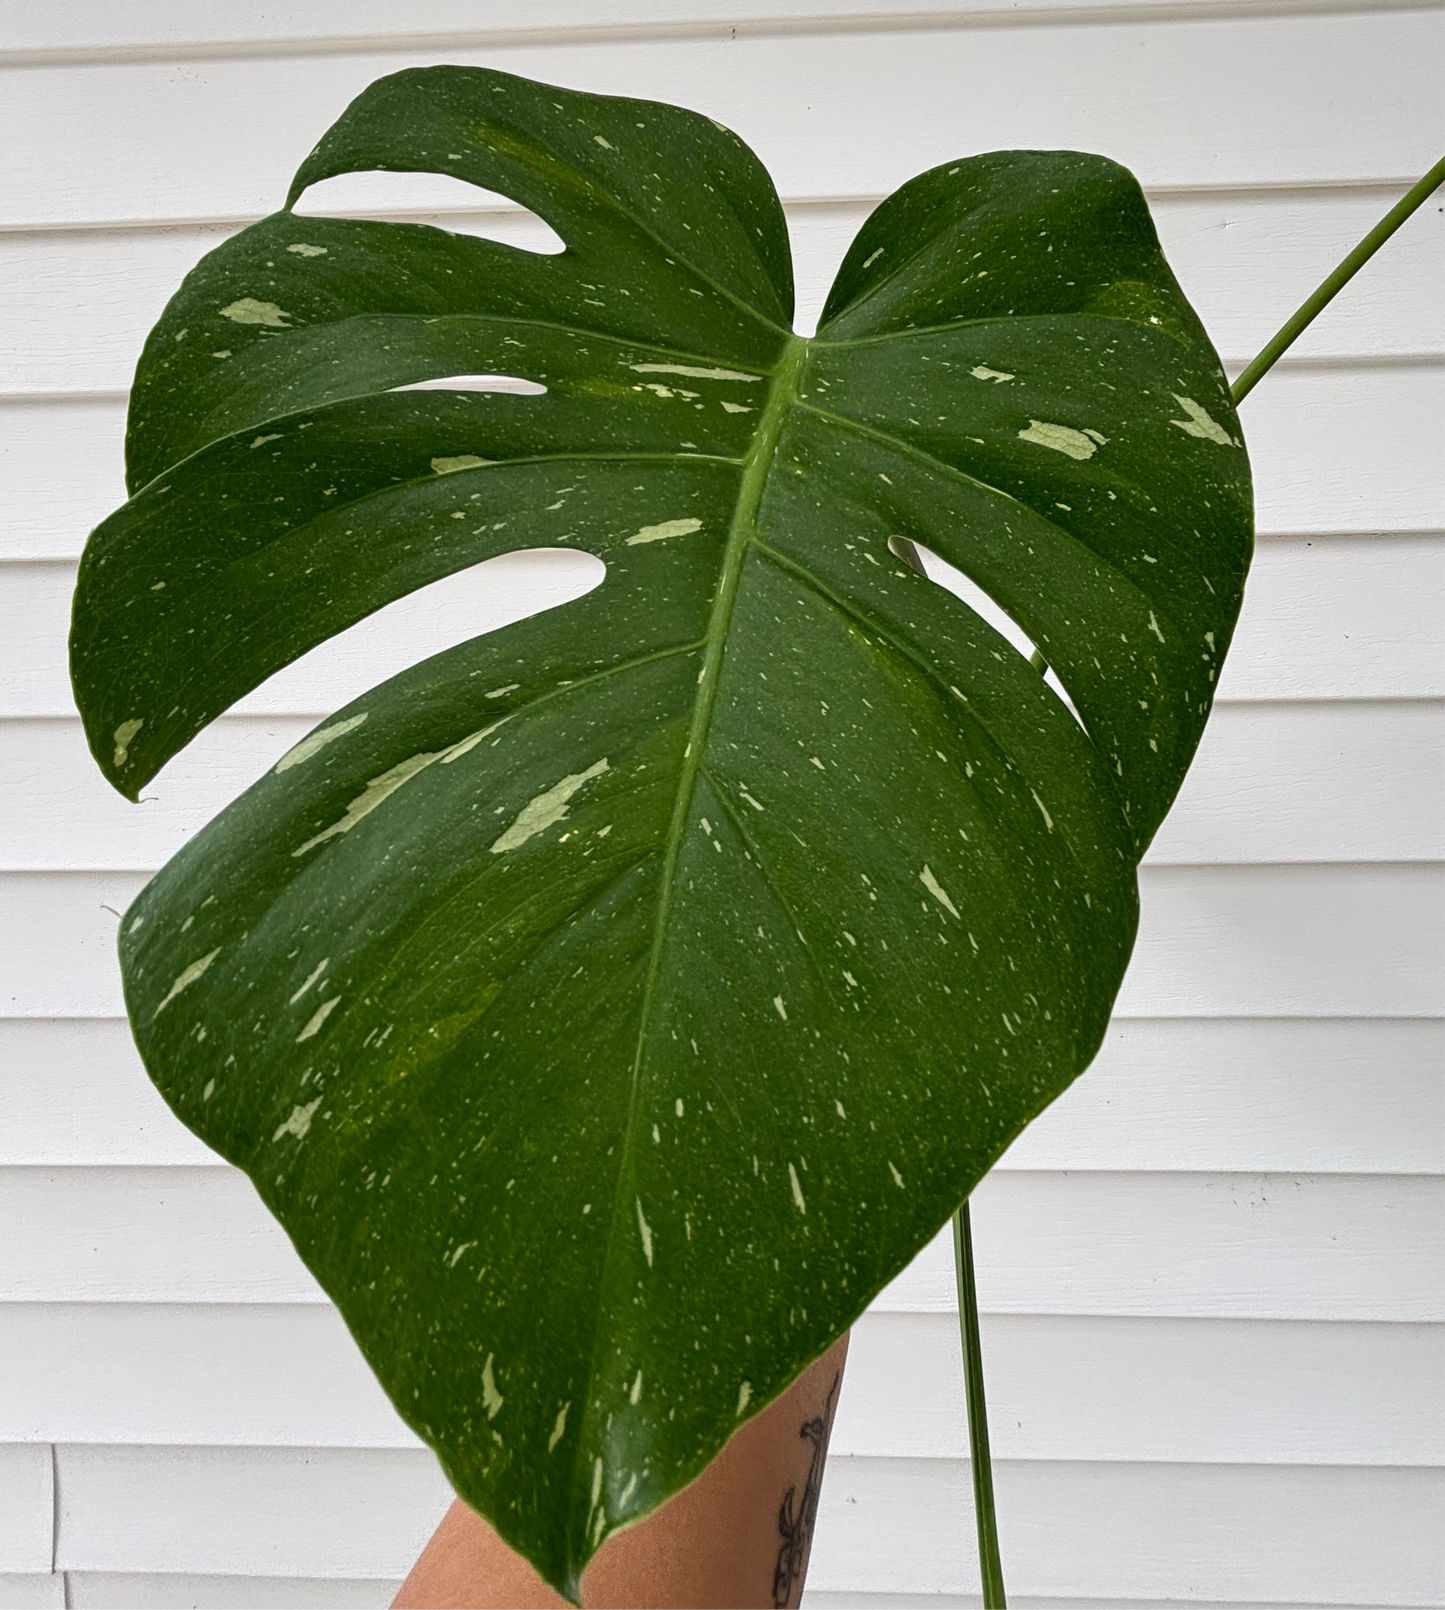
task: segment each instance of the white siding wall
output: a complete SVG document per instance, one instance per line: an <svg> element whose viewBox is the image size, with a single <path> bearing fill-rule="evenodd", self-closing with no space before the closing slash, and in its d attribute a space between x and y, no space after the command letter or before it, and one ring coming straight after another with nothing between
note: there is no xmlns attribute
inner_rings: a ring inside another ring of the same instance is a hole
<svg viewBox="0 0 1445 1610"><path fill-rule="evenodd" d="M896 0L424 0L221 4L221 0L9 0L0 10L0 342L0 1509L0 1603L100 1605L380 1605L446 1504L446 1485L367 1375L337 1318L240 1178L179 1127L148 1087L120 1016L113 915L184 838L322 714L422 653L564 597L583 584L571 558L502 560L390 608L257 692L167 769L139 810L110 794L85 755L64 669L68 597L85 530L119 501L124 392L143 336L185 268L225 234L279 203L293 166L360 86L405 64L474 61L581 87L680 100L727 121L756 146L789 202L805 319L813 315L848 236L882 195L927 165L981 148L1063 145L1100 150L1131 164L1152 193L1166 250L1234 368L1438 152L1441 14L1410 3L1345 10L1336 0L965 0L924 13ZM1445 1598L1445 1428L1441 1421L1445 1098L1441 1027L1445 517L1439 478L1445 351L1440 282L1445 213L1437 199L1408 226L1245 405L1263 536L1241 632L1196 769L1144 872L1144 933L1098 1066L1018 1143L978 1195L976 1222L1006 1560L1015 1603L1435 1605ZM812 1605L968 1604L975 1582L951 1273L940 1242L859 1323L824 1495L809 1598ZM361 207L527 242L539 226L503 203L428 180L378 176L312 192L315 209Z"/></svg>

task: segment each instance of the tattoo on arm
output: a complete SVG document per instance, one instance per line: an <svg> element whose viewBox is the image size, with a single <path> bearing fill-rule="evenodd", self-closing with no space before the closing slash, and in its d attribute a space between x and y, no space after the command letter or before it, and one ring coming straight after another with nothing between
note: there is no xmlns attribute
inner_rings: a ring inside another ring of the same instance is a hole
<svg viewBox="0 0 1445 1610"><path fill-rule="evenodd" d="M791 1604L794 1590L800 1582L806 1567L818 1507L826 1453L841 1375L840 1371L834 1378L821 1413L803 1422L799 1431L799 1438L811 1443L811 1459L801 1498L797 1496L796 1484L788 1486L779 1507L778 1530L782 1540L774 1572L773 1603L777 1610L783 1610Z"/></svg>

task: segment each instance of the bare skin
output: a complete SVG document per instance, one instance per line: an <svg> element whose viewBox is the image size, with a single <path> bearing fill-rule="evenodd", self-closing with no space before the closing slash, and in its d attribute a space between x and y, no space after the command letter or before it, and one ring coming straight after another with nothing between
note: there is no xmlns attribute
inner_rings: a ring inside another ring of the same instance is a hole
<svg viewBox="0 0 1445 1610"><path fill-rule="evenodd" d="M797 1605L801 1598L826 1449L846 1358L848 1338L844 1336L777 1400L737 1431L704 1473L647 1519L607 1540L583 1577L584 1604L589 1607L734 1607L738 1610ZM490 1610L494 1607L561 1607L566 1603L476 1514L458 1501L453 1504L394 1599L395 1610Z"/></svg>

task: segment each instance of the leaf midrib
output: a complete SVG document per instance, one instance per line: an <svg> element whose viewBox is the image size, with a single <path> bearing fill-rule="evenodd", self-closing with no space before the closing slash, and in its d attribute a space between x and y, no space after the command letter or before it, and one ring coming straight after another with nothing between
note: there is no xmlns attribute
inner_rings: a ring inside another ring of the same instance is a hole
<svg viewBox="0 0 1445 1610"><path fill-rule="evenodd" d="M745 464L723 557L718 587L704 640L703 660L672 814L667 831L660 892L639 1017L627 1109L600 1288L605 1293L618 1241L619 1216L624 1191L630 1179L645 1050L667 931L679 857L705 752L731 620L746 555L756 539L756 519L786 417L797 399L802 368L808 349L807 339L791 335L777 364L770 392ZM591 1388L602 1334L600 1302L588 1375L588 1395L577 1445L579 1455L586 1452L588 1426L592 1416ZM572 1476L573 1510L583 1463L574 1458Z"/></svg>

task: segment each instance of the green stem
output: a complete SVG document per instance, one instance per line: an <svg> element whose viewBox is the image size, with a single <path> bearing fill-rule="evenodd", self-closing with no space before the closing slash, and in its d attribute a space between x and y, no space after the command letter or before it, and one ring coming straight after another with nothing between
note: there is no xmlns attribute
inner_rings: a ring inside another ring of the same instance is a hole
<svg viewBox="0 0 1445 1610"><path fill-rule="evenodd" d="M994 1498L969 1208L966 1200L954 1215L953 1228L961 1332L983 1606L985 1610L1005 1610L1006 1604Z"/></svg>
<svg viewBox="0 0 1445 1610"><path fill-rule="evenodd" d="M1281 328L1240 375L1231 388L1232 399L1236 405L1241 401L1347 282L1354 276L1385 242L1445 181L1445 158L1442 158L1380 221L1326 278Z"/></svg>
<svg viewBox="0 0 1445 1610"><path fill-rule="evenodd" d="M1007 1610L993 1484L969 1203L965 1200L953 1217L956 1281L959 1311L983 1610ZM1043 676L1050 669L1041 649L1030 655L1030 667Z"/></svg>

